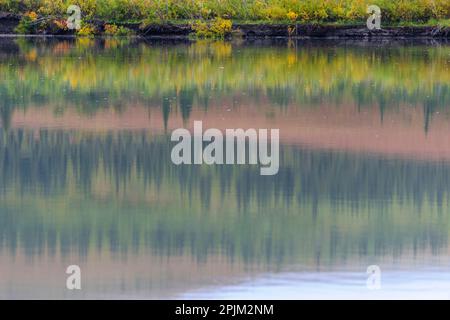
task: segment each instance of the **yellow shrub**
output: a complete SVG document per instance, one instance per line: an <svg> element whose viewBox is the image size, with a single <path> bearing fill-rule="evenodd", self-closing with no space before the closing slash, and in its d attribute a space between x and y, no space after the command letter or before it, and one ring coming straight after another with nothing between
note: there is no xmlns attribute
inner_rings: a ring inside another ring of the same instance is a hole
<svg viewBox="0 0 450 320"><path fill-rule="evenodd" d="M106 24L104 27L105 31L103 32L107 35L116 35L118 31L118 27L116 25L112 24Z"/></svg>
<svg viewBox="0 0 450 320"><path fill-rule="evenodd" d="M197 37L202 38L222 38L228 34L232 32L232 24L231 20L225 19L218 17L208 24L208 23L198 20L192 24L192 28L195 32Z"/></svg>
<svg viewBox="0 0 450 320"><path fill-rule="evenodd" d="M212 23L211 28L214 33L221 35L225 35L231 32L232 30L232 24L231 20L219 18L216 18Z"/></svg>
<svg viewBox="0 0 450 320"><path fill-rule="evenodd" d="M95 27L89 24L84 24L81 29L80 28L77 32L77 35L86 37L90 37L96 34L96 30Z"/></svg>
<svg viewBox="0 0 450 320"><path fill-rule="evenodd" d="M195 33L197 37L201 38L205 38L213 36L212 35L206 22L204 22L200 20L195 20L191 25L192 29Z"/></svg>
<svg viewBox="0 0 450 320"><path fill-rule="evenodd" d="M33 21L37 20L38 16L36 12L32 11L25 14L25 16L29 18L32 22Z"/></svg>
<svg viewBox="0 0 450 320"><path fill-rule="evenodd" d="M298 14L292 11L289 11L287 14L287 18L291 21L296 21L298 17Z"/></svg>

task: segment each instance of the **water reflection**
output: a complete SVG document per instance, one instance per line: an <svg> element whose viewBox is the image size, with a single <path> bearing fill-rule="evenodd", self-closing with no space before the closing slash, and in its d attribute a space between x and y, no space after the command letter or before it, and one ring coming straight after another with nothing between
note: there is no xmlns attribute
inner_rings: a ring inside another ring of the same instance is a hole
<svg viewBox="0 0 450 320"><path fill-rule="evenodd" d="M119 42L115 40L1 39L0 44L0 112L2 123L0 142L0 297L150 297L154 298L188 296L196 288L211 285L229 285L240 279L288 270L302 279L304 270L325 282L329 270L360 272L364 283L368 263L416 271L416 264L443 264L448 260L449 229L450 159L448 108L450 101L449 46L402 45L370 46L305 42L257 45L218 42L174 43ZM201 119L209 128L281 128L280 171L276 177L260 177L258 168L243 166L174 166L170 160L170 130ZM65 291L65 265L79 263L86 277L84 292L73 295ZM301 290L301 281L294 280L285 290ZM338 281L334 289L346 286Z"/></svg>

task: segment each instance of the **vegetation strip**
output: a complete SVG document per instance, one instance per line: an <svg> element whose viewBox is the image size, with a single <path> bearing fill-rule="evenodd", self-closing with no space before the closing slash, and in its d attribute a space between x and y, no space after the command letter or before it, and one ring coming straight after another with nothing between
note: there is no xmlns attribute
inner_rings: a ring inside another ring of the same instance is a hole
<svg viewBox="0 0 450 320"><path fill-rule="evenodd" d="M144 36L192 36L202 38L222 38L234 35L248 37L254 36L315 37L449 37L450 17L450 1L444 0L306 0L122 0L0 0L0 34L44 34L59 35L76 34L80 36L92 36L96 35L119 36L139 35ZM367 9L368 5L378 5L382 10L382 30L368 31L365 24L368 17ZM82 17L82 28L74 32L67 27L67 10L70 4L81 7Z"/></svg>

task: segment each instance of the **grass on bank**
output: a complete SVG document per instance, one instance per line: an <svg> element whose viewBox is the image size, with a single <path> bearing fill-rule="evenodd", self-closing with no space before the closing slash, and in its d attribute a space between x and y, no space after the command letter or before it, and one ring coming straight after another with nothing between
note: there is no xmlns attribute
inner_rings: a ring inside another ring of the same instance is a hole
<svg viewBox="0 0 450 320"><path fill-rule="evenodd" d="M292 21L309 22L313 21L322 22L342 21L346 22L357 21L364 21L367 17L367 6L371 4L378 5L382 10L384 20L389 23L412 22L426 22L432 19L450 19L450 1L445 0L297 0L0 0L0 10L18 13L33 11L41 15L65 15L68 5L73 4L79 5L85 18L98 18L103 20L120 22L127 21L142 21L146 19L162 20L209 19L220 17L233 20L268 21Z"/></svg>
<svg viewBox="0 0 450 320"><path fill-rule="evenodd" d="M229 23L242 23L267 24L279 23L288 24L298 23L333 24L364 24L368 16L367 7L372 4L378 5L382 11L382 23L386 26L406 25L404 26L420 25L449 26L450 16L450 0L400 0L396 1L388 0L0 0L0 11L4 11L22 14L24 20L17 33L34 33L36 28L35 21L47 17L57 17L53 20L45 22L51 24L50 29L58 31L65 28L66 11L69 5L74 4L80 6L84 21L96 19L104 21L111 26L108 30L95 30L88 24L80 34L89 35L99 32L111 35L128 35L132 32L119 26L125 23L139 23L143 26L155 23L190 23L195 30L200 30L199 34L217 34L212 30L218 25L222 25L218 34L222 35L228 28Z"/></svg>

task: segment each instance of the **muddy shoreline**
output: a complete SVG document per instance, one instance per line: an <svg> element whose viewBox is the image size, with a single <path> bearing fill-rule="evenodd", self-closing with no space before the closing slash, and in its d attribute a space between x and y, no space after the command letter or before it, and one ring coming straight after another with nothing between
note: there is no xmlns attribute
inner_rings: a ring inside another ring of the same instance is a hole
<svg viewBox="0 0 450 320"><path fill-rule="evenodd" d="M364 39L381 38L404 39L411 38L450 39L450 27L445 27L424 26L404 27L385 27L380 30L369 31L364 25L314 25L294 24L290 25L286 24L249 24L233 23L233 36L248 38L272 38L281 37L304 38L331 38ZM170 23L162 24L152 24L142 28L139 23L125 23L120 25L124 26L134 31L137 35L145 37L187 37L194 32L189 24L174 24ZM16 34L14 30L18 25L21 18L20 15L0 12L0 35L11 35ZM51 30L44 30L38 34L45 35L73 35L73 31L61 31L55 32ZM104 21L97 20L89 22L96 26L99 30L103 30L105 23Z"/></svg>

